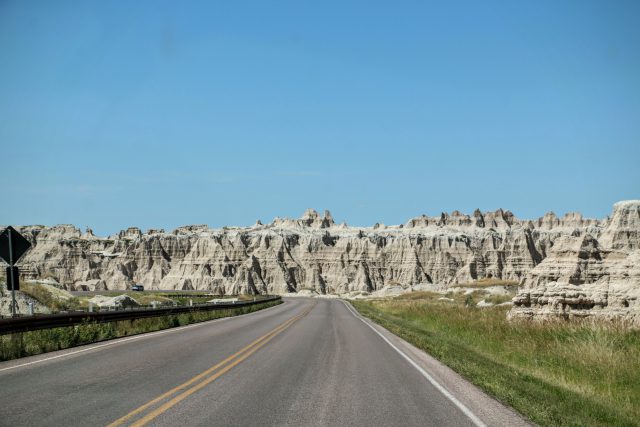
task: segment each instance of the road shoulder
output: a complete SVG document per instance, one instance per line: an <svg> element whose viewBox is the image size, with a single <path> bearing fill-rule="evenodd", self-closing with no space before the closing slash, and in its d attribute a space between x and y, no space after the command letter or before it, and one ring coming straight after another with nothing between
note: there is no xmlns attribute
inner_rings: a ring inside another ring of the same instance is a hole
<svg viewBox="0 0 640 427"><path fill-rule="evenodd" d="M503 404L464 378L456 372L438 360L374 322L358 313L349 302L343 300L353 314L387 339L412 361L425 371L429 376L463 405L485 424L489 426L505 425L514 426L529 426L534 425L511 408Z"/></svg>

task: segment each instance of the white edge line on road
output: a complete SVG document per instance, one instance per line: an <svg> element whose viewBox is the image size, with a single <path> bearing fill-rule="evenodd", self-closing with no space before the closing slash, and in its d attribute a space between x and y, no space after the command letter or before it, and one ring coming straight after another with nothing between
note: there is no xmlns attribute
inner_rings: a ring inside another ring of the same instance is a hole
<svg viewBox="0 0 640 427"><path fill-rule="evenodd" d="M101 348L120 344L136 340L153 337L162 334L169 333L213 323L215 322L219 322L263 312L279 306L281 305L279 303L278 305L243 315L226 317L173 328L152 332L144 333L125 338L115 338L106 343L101 344L78 350L25 363L3 368L0 368L0 372L6 371L18 368L41 363L52 360L90 351Z"/></svg>
<svg viewBox="0 0 640 427"><path fill-rule="evenodd" d="M390 346L405 359L416 369L438 390L453 403L478 427L486 427L486 425L469 409L440 384L420 366L401 350L396 346L380 332L365 320L351 308L350 304L343 300L342 301L348 309L357 319L361 321L370 328L377 334Z"/></svg>

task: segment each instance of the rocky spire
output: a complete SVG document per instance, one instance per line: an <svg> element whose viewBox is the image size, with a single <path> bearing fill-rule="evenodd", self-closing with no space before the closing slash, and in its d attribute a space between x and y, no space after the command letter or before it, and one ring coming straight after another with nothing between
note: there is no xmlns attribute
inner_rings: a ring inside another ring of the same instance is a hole
<svg viewBox="0 0 640 427"><path fill-rule="evenodd" d="M305 213L300 217L299 221L305 226L316 228L328 228L334 226L335 222L329 210L324 210L324 214L321 218L320 215L316 210L310 208L305 211Z"/></svg>

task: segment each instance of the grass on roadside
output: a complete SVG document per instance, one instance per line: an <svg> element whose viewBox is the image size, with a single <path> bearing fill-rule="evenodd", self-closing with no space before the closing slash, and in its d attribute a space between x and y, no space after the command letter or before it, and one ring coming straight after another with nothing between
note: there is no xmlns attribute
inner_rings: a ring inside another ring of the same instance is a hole
<svg viewBox="0 0 640 427"><path fill-rule="evenodd" d="M174 315L104 323L88 322L84 324L68 327L54 328L9 335L0 335L0 361L8 360L67 348L100 341L175 327L226 317L241 315L278 305L282 301L271 301L265 303L224 310L206 311L198 311Z"/></svg>
<svg viewBox="0 0 640 427"><path fill-rule="evenodd" d="M621 323L561 322L548 322L506 321L507 307L476 308L464 306L461 296L454 296L455 301L440 301L441 295L424 294L422 298L402 298L387 300L353 301L354 307L361 313L434 356L503 402L513 407L533 421L543 425L638 425L640 418L640 331L630 329Z"/></svg>

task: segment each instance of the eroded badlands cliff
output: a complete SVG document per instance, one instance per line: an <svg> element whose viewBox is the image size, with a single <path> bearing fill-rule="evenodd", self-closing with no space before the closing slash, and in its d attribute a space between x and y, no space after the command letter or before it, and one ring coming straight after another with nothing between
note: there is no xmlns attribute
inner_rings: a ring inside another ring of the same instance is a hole
<svg viewBox="0 0 640 427"><path fill-rule="evenodd" d="M30 278L51 278L68 289L125 289L138 282L150 289L201 289L223 294L248 293L284 293L312 290L321 294L341 294L376 291L391 285L410 286L427 283L446 285L490 278L518 281L522 285L511 316L580 315L593 312L606 316L637 311L640 285L640 200L616 203L612 217L603 220L587 219L575 212L558 218L552 212L536 220L519 220L510 211L481 212L465 215L456 211L436 217L420 216L398 226L351 227L336 224L330 214L309 210L299 219L275 219L272 223L244 228L211 229L206 226L185 226L172 231L128 229L107 238L96 237L89 231L84 233L72 226L26 226L18 228L35 246L21 261L22 271Z"/></svg>
<svg viewBox="0 0 640 427"><path fill-rule="evenodd" d="M519 293L514 300L514 306L509 315L513 317L582 317L623 318L640 326L640 201L625 201L615 204L612 217L604 221L601 227L589 233L576 233L556 239L547 256L527 274L521 284Z"/></svg>

